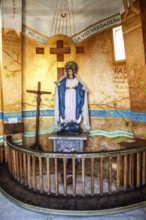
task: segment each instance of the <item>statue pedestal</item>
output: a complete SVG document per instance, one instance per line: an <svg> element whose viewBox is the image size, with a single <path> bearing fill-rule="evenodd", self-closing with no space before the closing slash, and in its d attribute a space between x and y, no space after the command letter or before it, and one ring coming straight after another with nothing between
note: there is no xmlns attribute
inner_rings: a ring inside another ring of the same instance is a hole
<svg viewBox="0 0 146 220"><path fill-rule="evenodd" d="M82 133L78 135L73 134L69 134L63 133L65 134L60 134L54 133L50 135L48 139L52 139L53 140L53 144L54 152L75 152L75 151L79 152L83 152L84 150L84 141L87 140L88 136L89 133L87 132L82 132Z"/></svg>

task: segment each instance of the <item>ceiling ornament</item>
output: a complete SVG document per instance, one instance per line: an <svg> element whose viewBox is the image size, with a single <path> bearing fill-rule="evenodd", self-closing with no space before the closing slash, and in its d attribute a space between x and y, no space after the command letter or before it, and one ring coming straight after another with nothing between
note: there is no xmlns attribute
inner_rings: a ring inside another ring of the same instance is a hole
<svg viewBox="0 0 146 220"><path fill-rule="evenodd" d="M73 0L56 0L56 7L54 11L54 14L51 29L50 36L55 36L53 35L61 34L69 36L71 36L75 34L75 30L74 13L74 7Z"/></svg>

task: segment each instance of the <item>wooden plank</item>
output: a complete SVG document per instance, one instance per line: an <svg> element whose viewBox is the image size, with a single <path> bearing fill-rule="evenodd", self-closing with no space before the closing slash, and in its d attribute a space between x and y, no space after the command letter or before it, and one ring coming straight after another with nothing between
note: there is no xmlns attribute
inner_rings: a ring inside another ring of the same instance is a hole
<svg viewBox="0 0 146 220"><path fill-rule="evenodd" d="M94 158L91 158L91 195L94 196Z"/></svg>
<svg viewBox="0 0 146 220"><path fill-rule="evenodd" d="M135 160L134 159L134 154L131 154L131 189L135 188L134 187L134 183L135 171L134 166L135 168L134 163Z"/></svg>
<svg viewBox="0 0 146 220"><path fill-rule="evenodd" d="M127 165L127 155L124 155L124 191L128 190L127 189L127 170L128 172Z"/></svg>
<svg viewBox="0 0 146 220"><path fill-rule="evenodd" d="M2 155L2 150L0 148L0 162L1 164L3 160Z"/></svg>
<svg viewBox="0 0 146 220"><path fill-rule="evenodd" d="M20 170L19 168L20 176L20 181L22 185L23 183L23 163L22 154L23 153L19 152L19 166Z"/></svg>
<svg viewBox="0 0 146 220"><path fill-rule="evenodd" d="M11 150L13 149L9 148L9 158L10 156L9 161L9 165L10 167L9 168L11 174L12 172L12 155Z"/></svg>
<svg viewBox="0 0 146 220"><path fill-rule="evenodd" d="M2 149L4 148L0 149L0 163L3 163L4 158L3 153L4 150Z"/></svg>
<svg viewBox="0 0 146 220"><path fill-rule="evenodd" d="M20 122L21 123L14 123L8 124L4 124L4 134L12 134L23 133L24 131L24 123Z"/></svg>
<svg viewBox="0 0 146 220"><path fill-rule="evenodd" d="M60 54L58 55L65 54L70 54L70 48L69 47L65 47L63 48L50 48L50 54Z"/></svg>
<svg viewBox="0 0 146 220"><path fill-rule="evenodd" d="M112 191L112 157L109 157L109 193L113 192Z"/></svg>
<svg viewBox="0 0 146 220"><path fill-rule="evenodd" d="M8 147L8 166L10 174L12 171L12 162L11 149L12 148Z"/></svg>
<svg viewBox="0 0 146 220"><path fill-rule="evenodd" d="M13 150L13 161L14 167L14 171L13 175L16 180L16 152L17 151Z"/></svg>
<svg viewBox="0 0 146 220"><path fill-rule="evenodd" d="M66 167L67 163L67 159L65 158L63 158L63 176L64 190L64 196L67 196L67 165Z"/></svg>
<svg viewBox="0 0 146 220"><path fill-rule="evenodd" d="M145 185L146 181L145 182L146 177L145 173L146 175L146 153L144 152L142 152L142 185Z"/></svg>
<svg viewBox="0 0 146 220"><path fill-rule="evenodd" d="M129 161L128 174L128 183L129 187L131 187L132 181L132 154L130 154L129 157Z"/></svg>
<svg viewBox="0 0 146 220"><path fill-rule="evenodd" d="M10 173L11 171L11 150L9 146L8 148L8 166Z"/></svg>
<svg viewBox="0 0 146 220"><path fill-rule="evenodd" d="M82 196L85 196L85 158L82 158Z"/></svg>
<svg viewBox="0 0 146 220"><path fill-rule="evenodd" d="M31 187L31 173L30 160L30 155L27 155L27 180L29 190Z"/></svg>
<svg viewBox="0 0 146 220"><path fill-rule="evenodd" d="M18 151L16 151L16 178L18 182L20 180L19 175L19 164Z"/></svg>
<svg viewBox="0 0 146 220"><path fill-rule="evenodd" d="M11 153L12 163L12 171L11 173L14 177L14 160L13 149L11 149Z"/></svg>
<svg viewBox="0 0 146 220"><path fill-rule="evenodd" d="M72 167L73 181L72 189L73 191L73 196L76 196L76 169L75 158L72 158Z"/></svg>
<svg viewBox="0 0 146 220"><path fill-rule="evenodd" d="M48 195L52 194L51 193L51 184L50 171L50 158L46 158L47 174L47 183Z"/></svg>
<svg viewBox="0 0 146 220"><path fill-rule="evenodd" d="M137 171L136 185L138 187L140 187L140 171L141 173L140 168L140 153L138 153L136 154L137 158L137 166L136 173Z"/></svg>
<svg viewBox="0 0 146 220"><path fill-rule="evenodd" d="M23 168L24 178L24 182L26 186L27 184L27 166L26 159L26 155L27 154L23 153Z"/></svg>
<svg viewBox="0 0 146 220"><path fill-rule="evenodd" d="M56 158L54 158L55 166L55 194L58 195L59 193L58 179L58 159Z"/></svg>
<svg viewBox="0 0 146 220"><path fill-rule="evenodd" d="M146 166L145 168L145 183L146 181ZM146 151L145 153L145 162L146 160ZM146 165L146 162L145 163Z"/></svg>
<svg viewBox="0 0 146 220"><path fill-rule="evenodd" d="M11 153L12 163L12 171L11 173L14 177L14 160L13 149L11 149Z"/></svg>
<svg viewBox="0 0 146 220"><path fill-rule="evenodd" d="M13 165L13 161L12 154L12 150L11 147L9 153L10 151L10 172L12 175Z"/></svg>
<svg viewBox="0 0 146 220"><path fill-rule="evenodd" d="M57 61L60 62L64 61L64 54L58 52L57 55ZM62 40L58 40L57 43L57 48L61 48L64 49L63 46L63 41Z"/></svg>
<svg viewBox="0 0 146 220"><path fill-rule="evenodd" d="M57 40L57 48L63 48L63 40Z"/></svg>
<svg viewBox="0 0 146 220"><path fill-rule="evenodd" d="M36 158L34 155L32 158L32 186L34 191L38 190L37 189L37 185L36 174Z"/></svg>
<svg viewBox="0 0 146 220"><path fill-rule="evenodd" d="M103 192L103 158L100 158L100 193L102 196Z"/></svg>
<svg viewBox="0 0 146 220"><path fill-rule="evenodd" d="M117 191L121 190L120 189L120 166L121 158L119 154L117 157L117 179L116 183Z"/></svg>
<svg viewBox="0 0 146 220"><path fill-rule="evenodd" d="M44 190L43 185L43 168L42 159L43 158L39 157L39 171L40 185L40 193L43 193Z"/></svg>

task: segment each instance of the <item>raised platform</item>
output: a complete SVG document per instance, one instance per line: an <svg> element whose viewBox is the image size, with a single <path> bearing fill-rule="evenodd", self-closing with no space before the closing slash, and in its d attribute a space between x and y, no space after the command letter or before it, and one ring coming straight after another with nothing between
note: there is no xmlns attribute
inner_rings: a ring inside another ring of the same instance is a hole
<svg viewBox="0 0 146 220"><path fill-rule="evenodd" d="M109 194L100 196L101 195L93 196L87 196L83 197L83 196L70 197L58 196L52 195L50 196L45 193L40 194L38 191L34 192L30 189L26 188L17 182L11 177L6 164L1 164L0 167L1 178L0 179L0 188L2 193L9 199L16 204L22 207L29 209L52 214L66 215L64 214L71 215L76 215L81 216L86 215L97 215L114 213L132 210L136 208L142 207L146 206L146 187L142 187L134 190L134 191L114 193L110 195Z"/></svg>

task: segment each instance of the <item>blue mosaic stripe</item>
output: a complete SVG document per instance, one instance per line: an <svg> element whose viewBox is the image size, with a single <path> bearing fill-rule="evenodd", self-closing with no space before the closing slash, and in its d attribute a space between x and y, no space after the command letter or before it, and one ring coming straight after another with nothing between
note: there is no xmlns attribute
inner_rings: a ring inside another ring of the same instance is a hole
<svg viewBox="0 0 146 220"><path fill-rule="evenodd" d="M119 111L113 110L105 110L107 111L101 110L89 110L89 116L92 118L112 118L110 119L119 118L123 118L121 117L132 119L132 121L139 122L146 122L146 112L132 112L129 110L117 110ZM17 113L4 113L0 112L0 119L4 119L4 121L8 121L8 118L16 118L19 120L17 121L22 120L22 116L24 118L29 118L36 117L36 110L31 110L27 111L23 111L21 115L21 112ZM40 110L40 116L45 117L54 117L54 111L53 109L51 110Z"/></svg>
<svg viewBox="0 0 146 220"><path fill-rule="evenodd" d="M106 111L102 110L89 110L89 116L92 117L100 117L115 118L120 118L122 117L127 118L131 118L131 111L129 110L117 110L119 111L113 110L104 110Z"/></svg>
<svg viewBox="0 0 146 220"><path fill-rule="evenodd" d="M24 118L36 117L36 110L31 110L29 111L23 111L22 114L23 118ZM40 114L38 115L42 116L46 116L53 117L54 115L54 110L40 110Z"/></svg>
<svg viewBox="0 0 146 220"><path fill-rule="evenodd" d="M129 110L121 110L117 111L113 110L105 110L107 111L99 110L89 110L89 116L92 117L99 117L116 118L121 118L122 116L126 118L131 118L131 111ZM23 111L23 118L35 117L36 115L36 110L32 110L28 111ZM54 115L54 110L40 110L40 116L48 116L53 117Z"/></svg>
<svg viewBox="0 0 146 220"><path fill-rule="evenodd" d="M18 122L20 120L22 120L22 113L20 112L16 112L12 113L3 113L3 117L4 121L8 121L9 118L17 118Z"/></svg>
<svg viewBox="0 0 146 220"><path fill-rule="evenodd" d="M132 121L139 122L146 122L146 112L131 112L131 117Z"/></svg>
<svg viewBox="0 0 146 220"><path fill-rule="evenodd" d="M3 114L4 113L0 112L0 120L4 119L3 118Z"/></svg>

